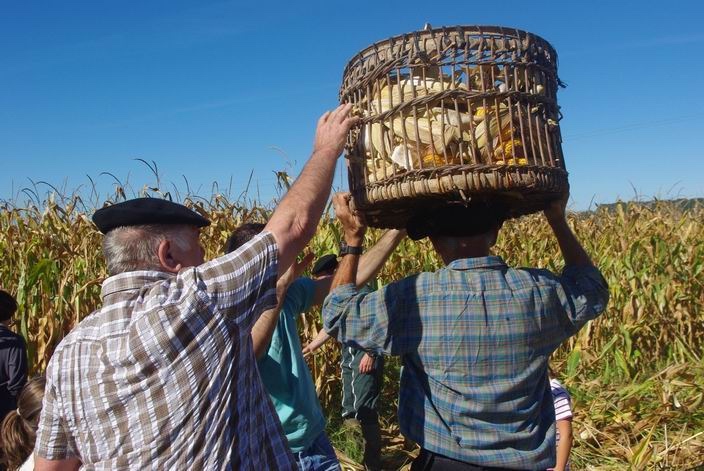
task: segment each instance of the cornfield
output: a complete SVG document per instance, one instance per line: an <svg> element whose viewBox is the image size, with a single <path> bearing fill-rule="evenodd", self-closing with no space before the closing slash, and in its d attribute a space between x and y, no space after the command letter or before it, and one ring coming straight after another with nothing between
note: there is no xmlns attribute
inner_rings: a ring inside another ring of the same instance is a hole
<svg viewBox="0 0 704 471"><path fill-rule="evenodd" d="M608 311L559 348L552 365L573 396L575 441L572 453L572 469L689 469L704 465L704 363L701 356L704 339L704 207L684 209L664 201L651 205L630 203L569 216L572 227L610 283L611 299ZM3 203L0 215L1 286L17 295L19 306L17 329L27 340L32 373L43 371L55 346L79 321L99 305L100 284L107 275L101 254L101 236L89 221L90 212L77 197L50 197L40 204ZM514 266L538 266L560 271L561 259L556 242L542 216L534 215L506 223L495 251ZM359 448L341 432L339 348L331 341L309 361L323 407L328 418L328 431L347 468L362 469L355 461L360 457ZM243 221L264 219L271 209L252 202L233 201L217 193L209 199L185 197L184 202L214 222L202 234L207 259L219 255L230 232ZM396 423L399 359L388 359L380 414L385 442L385 461L391 469L406 469L416 449L403 439ZM421 270L433 270L441 265L427 242L404 240L378 275L382 284ZM327 214L309 247L317 255L337 251L340 229ZM310 312L300 326L303 344L310 340L321 327L319 312ZM372 245L382 232L370 229L366 246Z"/></svg>

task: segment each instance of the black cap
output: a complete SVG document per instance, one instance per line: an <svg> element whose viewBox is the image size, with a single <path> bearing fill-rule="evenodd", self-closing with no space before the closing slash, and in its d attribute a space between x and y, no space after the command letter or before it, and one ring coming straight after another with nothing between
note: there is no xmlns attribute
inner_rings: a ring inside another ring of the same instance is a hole
<svg viewBox="0 0 704 471"><path fill-rule="evenodd" d="M336 269L338 265L337 256L334 254L326 254L319 258L314 265L312 269L312 275L316 276L320 274L326 272Z"/></svg>
<svg viewBox="0 0 704 471"><path fill-rule="evenodd" d="M407 235L413 240L418 240L430 236L464 237L478 235L500 227L508 215L508 209L506 205L500 202L474 201L468 204L458 203L451 203L441 207L431 208L418 212L410 218L407 224Z"/></svg>
<svg viewBox="0 0 704 471"><path fill-rule="evenodd" d="M208 226L210 221L187 207L167 200L156 198L137 198L99 209L93 215L92 219L100 231L104 234L117 227L150 224L180 224L201 227Z"/></svg>

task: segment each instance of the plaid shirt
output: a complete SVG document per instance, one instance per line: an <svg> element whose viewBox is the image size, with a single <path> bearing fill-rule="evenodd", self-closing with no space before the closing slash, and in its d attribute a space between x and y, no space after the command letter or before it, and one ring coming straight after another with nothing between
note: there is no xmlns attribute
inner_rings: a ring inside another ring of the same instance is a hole
<svg viewBox="0 0 704 471"><path fill-rule="evenodd" d="M523 469L544 469L555 464L555 417L547 370L549 356L562 342L603 311L608 300L607 284L597 269L591 266L567 267L559 278L547 270L509 268L499 256L456 260L437 272L414 275L369 294L359 293L352 284L339 287L326 298L323 310L325 328L345 344L403 357L399 404L399 421L403 434L429 451L475 465Z"/></svg>
<svg viewBox="0 0 704 471"><path fill-rule="evenodd" d="M62 459L76 455L89 469L202 469L283 470L296 468L272 404L263 388L256 365L250 334L252 325L262 311L276 305L277 246L271 233L263 233L235 252L199 266L183 270L177 275L153 271L128 272L108 278L102 286L103 307L83 320L58 346L48 366L46 389L35 449L38 455L47 459Z"/></svg>

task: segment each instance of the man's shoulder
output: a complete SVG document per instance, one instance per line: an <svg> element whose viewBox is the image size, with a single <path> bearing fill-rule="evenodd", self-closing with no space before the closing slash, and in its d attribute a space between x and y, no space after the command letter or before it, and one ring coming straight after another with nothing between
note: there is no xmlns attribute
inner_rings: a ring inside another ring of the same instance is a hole
<svg viewBox="0 0 704 471"><path fill-rule="evenodd" d="M6 328L3 328L0 334L0 344L4 348L26 348L26 344L24 338L20 335Z"/></svg>
<svg viewBox="0 0 704 471"><path fill-rule="evenodd" d="M559 283L559 275L545 268L529 267L509 267L506 272L506 277L509 282L512 282L518 285L546 285L551 286Z"/></svg>
<svg viewBox="0 0 704 471"><path fill-rule="evenodd" d="M85 339L91 338L96 336L99 325L99 320L101 311L99 308L81 320L59 343L54 350L52 358L58 357L66 351Z"/></svg>

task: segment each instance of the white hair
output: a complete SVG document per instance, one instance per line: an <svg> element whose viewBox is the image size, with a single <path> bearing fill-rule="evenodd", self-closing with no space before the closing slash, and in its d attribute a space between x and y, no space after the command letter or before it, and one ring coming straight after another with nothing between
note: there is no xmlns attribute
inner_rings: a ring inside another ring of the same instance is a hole
<svg viewBox="0 0 704 471"><path fill-rule="evenodd" d="M116 228L108 232L103 238L103 252L110 276L129 271L159 269L158 247L162 241L167 240L183 250L188 250L192 242L188 238L187 231L191 227L186 225L175 225L154 224L150 225L125 226Z"/></svg>

